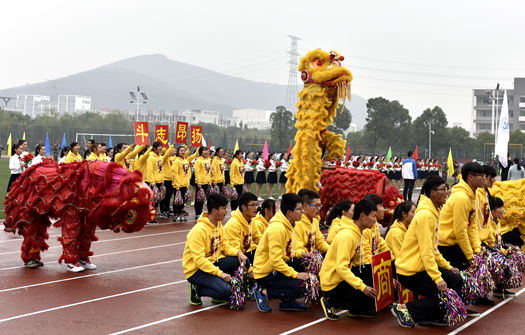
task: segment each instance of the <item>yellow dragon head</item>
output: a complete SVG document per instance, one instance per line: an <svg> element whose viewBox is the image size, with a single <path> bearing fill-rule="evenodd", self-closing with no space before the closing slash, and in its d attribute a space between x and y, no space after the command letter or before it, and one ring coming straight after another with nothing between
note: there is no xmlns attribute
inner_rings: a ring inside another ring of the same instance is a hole
<svg viewBox="0 0 525 335"><path fill-rule="evenodd" d="M345 58L336 51L331 51L328 53L320 49L309 51L305 56L302 57L298 66L298 70L301 71L301 78L305 85L310 84L314 84L326 87L333 87L338 89L335 93L336 101L343 98L343 105L347 97L350 98L350 83L353 78L352 73L340 64Z"/></svg>

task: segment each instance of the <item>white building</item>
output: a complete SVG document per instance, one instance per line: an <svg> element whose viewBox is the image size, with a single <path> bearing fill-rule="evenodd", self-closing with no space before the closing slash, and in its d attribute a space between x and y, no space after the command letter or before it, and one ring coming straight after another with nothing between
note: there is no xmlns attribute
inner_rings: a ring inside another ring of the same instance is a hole
<svg viewBox="0 0 525 335"><path fill-rule="evenodd" d="M69 95L58 95L57 112L59 114L71 113L69 114L87 112L91 110L91 96Z"/></svg>
<svg viewBox="0 0 525 335"><path fill-rule="evenodd" d="M262 110L260 109L247 108L243 109L233 109L233 117L237 122L237 126L242 120L243 125L247 123L249 128L265 129L269 129L271 126L270 119L270 115L275 111Z"/></svg>
<svg viewBox="0 0 525 335"><path fill-rule="evenodd" d="M44 115L52 109L50 96L38 95L34 95L18 94L17 97L16 109L22 111L23 114L29 115L33 118L39 115Z"/></svg>

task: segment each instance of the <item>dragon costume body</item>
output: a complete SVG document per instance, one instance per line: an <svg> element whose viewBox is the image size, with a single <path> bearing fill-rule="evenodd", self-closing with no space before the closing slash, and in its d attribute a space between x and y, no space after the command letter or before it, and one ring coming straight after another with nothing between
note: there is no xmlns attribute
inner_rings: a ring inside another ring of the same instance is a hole
<svg viewBox="0 0 525 335"><path fill-rule="evenodd" d="M86 260L93 254L90 250L92 240L96 242L95 230L97 226L103 229L111 229L116 232L123 231L129 233L141 230L147 222L151 220L155 213L152 203L153 193L142 180L142 175L139 171L129 172L119 164L96 161L87 161L64 164L58 164L50 159L45 161L25 171L12 186L4 201L6 217L4 231L23 235L21 259L26 263L31 260L40 260L40 252L49 249L46 240L49 236L47 230L55 219L54 226L62 228L62 235L58 240L62 243L63 253L58 262L74 263Z"/></svg>
<svg viewBox="0 0 525 335"><path fill-rule="evenodd" d="M327 52L317 49L309 52L301 59L298 68L301 73L301 78L304 83L304 88L299 93L299 100L297 104L295 145L292 151L293 158L286 174L288 180L286 186L287 191L296 193L303 188L318 191L322 172L322 164L323 154L325 160L335 160L344 156L346 141L339 135L327 130L327 126L333 124L333 118L336 114L339 100L343 101L343 109L346 98L350 96L350 83L352 79L352 75L349 70L340 65L345 58L335 51Z"/></svg>

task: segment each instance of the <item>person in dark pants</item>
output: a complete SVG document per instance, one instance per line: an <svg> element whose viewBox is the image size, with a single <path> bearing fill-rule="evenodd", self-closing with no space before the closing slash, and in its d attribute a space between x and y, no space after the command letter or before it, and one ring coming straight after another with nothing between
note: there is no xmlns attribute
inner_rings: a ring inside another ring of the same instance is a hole
<svg viewBox="0 0 525 335"><path fill-rule="evenodd" d="M415 295L422 295L422 298L405 304L395 304L392 311L398 322L403 327L411 328L417 323L425 321L439 325L447 325L444 319L445 311L440 305L439 292L450 288L459 293L462 286L462 282L458 269L453 267L441 254L437 248L438 231L440 207L447 202L445 182L440 176L429 176L422 187L422 192L415 215L408 229L399 255L396 259L396 268L398 279L403 286L413 291Z"/></svg>
<svg viewBox="0 0 525 335"><path fill-rule="evenodd" d="M195 162L195 182L197 190L194 207L195 207L196 220L202 212L204 202L202 199L198 199L198 195L201 189L204 190L204 194L208 193L209 186L211 185L211 163L209 157L209 150L205 147L199 147L199 156Z"/></svg>
<svg viewBox="0 0 525 335"><path fill-rule="evenodd" d="M191 305L202 305L201 296L209 296L213 298L212 302L228 302L231 294L231 277L241 263L248 268L250 264L248 258L240 251L230 246L225 239L222 224L227 212L228 200L222 195L213 193L208 196L207 205L208 212L204 213L187 235L182 261L184 273L189 283L190 301Z"/></svg>
<svg viewBox="0 0 525 335"><path fill-rule="evenodd" d="M412 193L414 188L415 180L418 179L418 174L417 167L416 163L412 157L412 151L408 151L407 155L408 157L403 161L402 166L402 177L404 180L403 196L405 201L412 201Z"/></svg>
<svg viewBox="0 0 525 335"><path fill-rule="evenodd" d="M358 202L355 207L352 221L345 222L346 228L338 232L329 248L321 268L320 275L321 288L323 292L321 304L326 317L331 320L339 319L333 308L342 308L347 310L347 315L353 317L372 317L376 315L375 308L375 300L377 293L373 287L371 266L351 266L356 260L361 260L361 234L364 229L370 228L375 224L377 207L372 201L365 199Z"/></svg>

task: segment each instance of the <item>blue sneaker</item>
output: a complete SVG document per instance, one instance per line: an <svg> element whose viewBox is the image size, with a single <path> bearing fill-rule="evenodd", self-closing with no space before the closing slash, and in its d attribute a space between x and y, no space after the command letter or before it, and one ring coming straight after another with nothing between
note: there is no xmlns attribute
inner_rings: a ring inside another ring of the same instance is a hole
<svg viewBox="0 0 525 335"><path fill-rule="evenodd" d="M307 306L299 303L294 300L289 300L291 301L281 301L279 307L280 310L283 311L305 311L307 310Z"/></svg>
<svg viewBox="0 0 525 335"><path fill-rule="evenodd" d="M258 309L262 312L268 313L266 312L271 312L272 310L269 306L268 297L262 294L262 288L259 289L255 291L255 298L257 305Z"/></svg>

